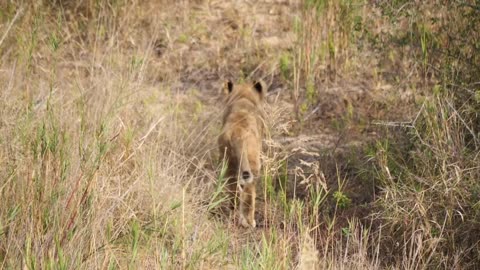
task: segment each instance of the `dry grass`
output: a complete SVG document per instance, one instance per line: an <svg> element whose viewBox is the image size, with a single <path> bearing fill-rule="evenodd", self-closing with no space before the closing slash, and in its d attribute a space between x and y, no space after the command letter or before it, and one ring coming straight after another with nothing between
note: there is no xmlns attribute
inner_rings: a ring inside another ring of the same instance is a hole
<svg viewBox="0 0 480 270"><path fill-rule="evenodd" d="M473 30L479 21L475 3L452 4L451 9L437 9L435 3L422 4L406 2L322 1L94 1L0 2L0 249L0 268L12 269L368 269L479 268L479 169L478 70L475 61L455 61L451 58L479 60L474 41L478 32L462 48L456 39L445 45L449 33ZM216 142L220 121L219 87L226 78L237 80L262 79L270 85L263 173L255 231L240 228L233 213L224 210L223 180ZM457 28L428 22L421 17L455 20ZM474 19L466 20L457 14L466 14Z"/></svg>

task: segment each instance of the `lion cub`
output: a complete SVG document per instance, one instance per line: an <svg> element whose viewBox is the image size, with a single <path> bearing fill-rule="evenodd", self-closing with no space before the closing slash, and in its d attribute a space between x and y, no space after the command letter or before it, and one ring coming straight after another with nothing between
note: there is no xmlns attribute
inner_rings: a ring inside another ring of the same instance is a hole
<svg viewBox="0 0 480 270"><path fill-rule="evenodd" d="M257 82L234 85L231 81L225 83L223 91L226 95L226 106L223 118L223 125L221 133L218 139L220 154L227 161L227 189L233 199L239 198L239 214L240 224L245 227L256 227L256 222L254 217L256 192L256 180L259 176L261 165L260 156L262 144L264 122L263 111L263 102L266 90L262 82Z"/></svg>

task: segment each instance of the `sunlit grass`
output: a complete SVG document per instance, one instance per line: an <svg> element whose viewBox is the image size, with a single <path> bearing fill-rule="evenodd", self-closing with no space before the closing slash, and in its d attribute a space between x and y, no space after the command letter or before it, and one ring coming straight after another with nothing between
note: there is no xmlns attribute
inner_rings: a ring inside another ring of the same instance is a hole
<svg viewBox="0 0 480 270"><path fill-rule="evenodd" d="M478 40L478 13L474 4L451 4L449 11L435 5L395 1L372 4L365 1L302 1L296 3L239 3L200 1L176 3L165 1L84 1L80 2L0 3L0 269L419 269L430 268L461 269L478 267L479 166L478 83L478 50L473 41ZM224 192L226 164L218 158L217 136L223 107L216 95L223 79L234 77L240 81L256 76L262 77L272 85L265 124L269 127L265 142L256 229L241 229ZM307 141L313 133L320 133L332 141ZM441 17L456 22L437 27ZM370 187L371 196L358 196ZM262 38L277 35L267 43ZM354 157L349 148L359 149ZM288 34L296 37L289 44ZM422 19L428 15L436 20Z"/></svg>

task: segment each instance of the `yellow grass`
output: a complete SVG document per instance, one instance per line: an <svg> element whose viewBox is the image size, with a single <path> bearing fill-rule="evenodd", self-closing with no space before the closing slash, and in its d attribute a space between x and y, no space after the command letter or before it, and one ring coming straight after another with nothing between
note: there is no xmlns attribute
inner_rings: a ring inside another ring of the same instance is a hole
<svg viewBox="0 0 480 270"><path fill-rule="evenodd" d="M423 46L423 72L414 60L401 59L400 52L385 45L386 63L377 61L365 27L380 32L387 23L378 11L383 7L356 1L129 1L75 1L1 2L0 8L0 269L399 269L414 269L430 267L474 267L478 259L462 255L464 251L475 255L475 243L455 250L455 234L443 229L454 225L459 215L465 215L465 228L475 232L472 213L479 207L466 199L468 188L457 183L463 179L473 182L479 167L473 167L478 156L470 155L472 162L460 164L446 158L424 163L425 167L436 173L434 163L444 161L442 188L429 176L406 173L408 165L393 162L388 144L374 130L372 120L382 120L379 126L404 125L406 120L424 120L429 131L418 136L430 149L447 149L452 140L461 145L461 139L449 134L469 124L458 107L443 111L449 104L443 100L422 104L423 94L416 93L416 87L430 89L426 79L428 45ZM258 228L247 230L238 226L237 216L226 208L222 191L222 165L216 143L223 108L218 95L224 79L240 80L263 79L270 87L266 119L269 130L265 143L257 220ZM397 69L410 76L409 82L386 78ZM445 215L434 203L440 196L451 208ZM450 116L450 122L435 118L427 109L436 110ZM430 189L413 192L413 178ZM420 133L423 126L407 121ZM428 190L433 190L437 197L428 198ZM361 204L370 209L364 217ZM397 85L406 86L399 95ZM397 186L397 181L405 180L405 186ZM437 224L437 216L446 223Z"/></svg>

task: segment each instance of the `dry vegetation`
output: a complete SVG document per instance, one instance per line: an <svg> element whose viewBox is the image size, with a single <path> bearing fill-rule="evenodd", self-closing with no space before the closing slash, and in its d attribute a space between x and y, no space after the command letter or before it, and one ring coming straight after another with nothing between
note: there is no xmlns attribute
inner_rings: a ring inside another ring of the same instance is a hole
<svg viewBox="0 0 480 270"><path fill-rule="evenodd" d="M480 269L480 46L480 3L473 0L444 1L280 0L246 1L190 1L90 0L1 1L0 5L0 269L397 269ZM239 227L235 216L225 208L223 168L217 152L216 139L220 126L221 105L217 95L224 80L264 79L270 86L267 105L269 133L265 143L263 175L256 216L258 228L249 230Z"/></svg>

